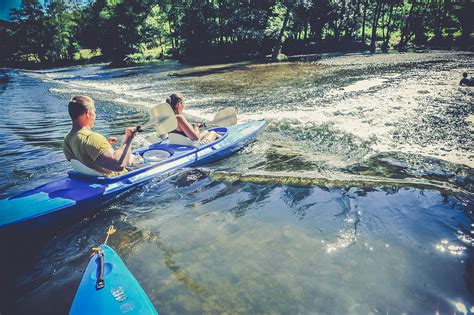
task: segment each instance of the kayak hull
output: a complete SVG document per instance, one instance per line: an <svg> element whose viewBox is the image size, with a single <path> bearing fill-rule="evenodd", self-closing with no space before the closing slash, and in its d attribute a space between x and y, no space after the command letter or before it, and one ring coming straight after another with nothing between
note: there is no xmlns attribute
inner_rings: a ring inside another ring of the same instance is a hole
<svg viewBox="0 0 474 315"><path fill-rule="evenodd" d="M103 272L104 287L100 289L96 289L97 280L100 273L101 265L99 254L95 253L90 260L88 264L72 304L69 314L74 315L90 314L101 315L127 314L134 315L142 314L147 315L158 314L148 297L138 282L128 269L122 260L112 248L106 245L101 245L99 248L103 254Z"/></svg>
<svg viewBox="0 0 474 315"><path fill-rule="evenodd" d="M251 121L226 128L214 128L217 132L223 135L219 140L204 146L196 147L165 144L153 144L146 148L135 150L134 153L144 156L151 151L168 153L169 157L160 161L148 164L144 167L113 178L87 176L72 171L66 176L60 177L46 184L37 187L31 190L0 200L0 233L21 232L32 232L42 230L67 221L73 221L86 216L109 203L141 186L152 179L170 172L187 167L199 166L215 162L229 156L255 140L258 134L262 132L266 124L264 120Z"/></svg>

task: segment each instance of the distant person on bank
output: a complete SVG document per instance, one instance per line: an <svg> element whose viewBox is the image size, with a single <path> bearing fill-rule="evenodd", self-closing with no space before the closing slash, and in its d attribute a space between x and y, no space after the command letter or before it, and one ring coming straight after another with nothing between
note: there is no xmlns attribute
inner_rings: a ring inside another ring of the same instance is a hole
<svg viewBox="0 0 474 315"><path fill-rule="evenodd" d="M463 75L463 77L460 82L460 85L470 86L474 86L474 78L468 78L468 76L467 72L464 72Z"/></svg>
<svg viewBox="0 0 474 315"><path fill-rule="evenodd" d="M117 150L113 149L112 144L116 143L117 139L112 137L107 139L102 135L91 130L94 126L96 116L96 112L94 100L87 96L75 96L69 101L68 109L72 122L72 127L69 133L65 136L63 144L63 151L67 160L76 159L86 166L97 171L102 174L109 177L116 176L127 172L126 166L128 165L131 154L131 143L137 131L133 128L126 128L122 144Z"/></svg>

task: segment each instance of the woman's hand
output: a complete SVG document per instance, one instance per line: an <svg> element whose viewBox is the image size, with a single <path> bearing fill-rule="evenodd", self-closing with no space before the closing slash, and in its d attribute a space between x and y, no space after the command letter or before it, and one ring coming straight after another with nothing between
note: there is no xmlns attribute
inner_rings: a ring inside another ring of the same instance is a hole
<svg viewBox="0 0 474 315"><path fill-rule="evenodd" d="M196 123L198 122L192 124L193 128L195 131L199 131L201 126L203 125L200 123Z"/></svg>

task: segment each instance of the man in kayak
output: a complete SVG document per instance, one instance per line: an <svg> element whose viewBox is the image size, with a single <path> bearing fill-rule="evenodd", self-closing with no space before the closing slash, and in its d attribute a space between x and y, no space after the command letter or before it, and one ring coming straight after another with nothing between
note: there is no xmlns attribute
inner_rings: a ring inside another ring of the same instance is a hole
<svg viewBox="0 0 474 315"><path fill-rule="evenodd" d="M468 76L467 72L464 72L463 75L463 77L460 82L460 85L470 86L474 86L474 78L467 78Z"/></svg>
<svg viewBox="0 0 474 315"><path fill-rule="evenodd" d="M172 133L176 133L186 137L193 141L197 141L201 144L207 144L217 139L219 136L216 132L212 131L199 131L200 124L195 124L191 125L183 115L184 107L185 109L184 100L184 96L178 93L173 93L165 100L171 107L175 113L178 124L178 126L176 130L169 132Z"/></svg>
<svg viewBox="0 0 474 315"><path fill-rule="evenodd" d="M135 128L127 128L121 146L115 151L110 144L117 140L113 138L107 139L102 135L91 130L94 126L96 115L95 103L92 98L85 96L75 96L69 102L68 109L72 122L72 127L69 133L65 136L63 144L63 151L67 160L71 161L73 159L80 161L84 165L105 175L110 177L119 175L127 172L125 167L129 163L131 152L131 143L136 133Z"/></svg>

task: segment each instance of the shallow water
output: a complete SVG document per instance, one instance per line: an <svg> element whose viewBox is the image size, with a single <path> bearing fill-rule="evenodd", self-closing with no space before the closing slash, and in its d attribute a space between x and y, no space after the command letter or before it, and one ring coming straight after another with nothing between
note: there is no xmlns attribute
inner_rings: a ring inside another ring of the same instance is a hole
<svg viewBox="0 0 474 315"><path fill-rule="evenodd" d="M267 129L257 142L225 160L204 168L183 170L155 180L93 216L76 223L59 227L47 234L21 240L1 239L2 255L0 314L63 314L68 311L92 247L102 242L107 227L114 223L119 231L109 240L137 278L161 314L241 313L314 314L444 314L474 307L474 264L471 244L473 175L472 125L466 120L474 114L473 88L457 86L462 72L473 70L473 53L438 52L425 54L351 55L310 62L267 64L242 63L225 65L192 67L172 62L151 63L125 69L109 69L100 65L41 71L15 71L9 83L0 86L0 103L4 109L0 119L0 197L4 197L38 185L64 173L68 168L61 151L61 141L69 126L66 105L72 95L87 94L97 99L97 132L120 137L124 128L147 122L146 109L163 100L170 92L179 91L186 95L187 112L198 119L209 119L217 109L235 105L240 119L267 118ZM146 136L140 136L137 143L146 143Z"/></svg>

